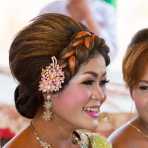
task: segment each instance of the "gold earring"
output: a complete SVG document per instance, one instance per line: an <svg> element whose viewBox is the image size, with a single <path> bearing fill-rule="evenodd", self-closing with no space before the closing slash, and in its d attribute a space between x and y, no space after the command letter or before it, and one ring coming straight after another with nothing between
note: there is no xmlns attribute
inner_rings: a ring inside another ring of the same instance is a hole
<svg viewBox="0 0 148 148"><path fill-rule="evenodd" d="M52 104L51 96L49 95L47 95L47 98L44 103L43 106L45 110L43 113L43 119L47 121L50 121L52 119L53 111L52 113L52 108L53 102Z"/></svg>

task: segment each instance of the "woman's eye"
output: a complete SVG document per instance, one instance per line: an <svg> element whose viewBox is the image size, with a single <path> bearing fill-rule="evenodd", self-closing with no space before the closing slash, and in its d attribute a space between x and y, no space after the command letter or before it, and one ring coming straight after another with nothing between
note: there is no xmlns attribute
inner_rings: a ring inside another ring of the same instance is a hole
<svg viewBox="0 0 148 148"><path fill-rule="evenodd" d="M144 90L148 90L148 86L144 85L143 86L139 86L139 89Z"/></svg>
<svg viewBox="0 0 148 148"><path fill-rule="evenodd" d="M109 84L109 80L104 80L100 81L99 85L101 86L105 86L108 82Z"/></svg>
<svg viewBox="0 0 148 148"><path fill-rule="evenodd" d="M92 85L94 81L95 80L87 80L81 83L87 85Z"/></svg>

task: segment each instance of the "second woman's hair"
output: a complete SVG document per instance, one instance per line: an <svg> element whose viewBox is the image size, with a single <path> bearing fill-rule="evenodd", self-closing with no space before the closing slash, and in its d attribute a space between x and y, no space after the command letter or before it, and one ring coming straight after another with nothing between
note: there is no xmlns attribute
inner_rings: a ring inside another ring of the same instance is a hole
<svg viewBox="0 0 148 148"><path fill-rule="evenodd" d="M132 39L129 45L124 58L123 63L122 69L123 71L123 77L128 87L131 88L135 87L138 83L139 81L142 77L145 71L146 67L148 64L148 27L137 32Z"/></svg>

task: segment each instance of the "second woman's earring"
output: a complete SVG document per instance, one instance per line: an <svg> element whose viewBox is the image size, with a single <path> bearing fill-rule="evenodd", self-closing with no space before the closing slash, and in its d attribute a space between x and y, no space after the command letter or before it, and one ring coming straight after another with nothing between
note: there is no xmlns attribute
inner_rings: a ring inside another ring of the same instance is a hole
<svg viewBox="0 0 148 148"><path fill-rule="evenodd" d="M52 111L52 102L51 97L52 96L48 95L46 100L45 101L43 105L44 108L43 117L44 120L48 121L52 119L53 112Z"/></svg>

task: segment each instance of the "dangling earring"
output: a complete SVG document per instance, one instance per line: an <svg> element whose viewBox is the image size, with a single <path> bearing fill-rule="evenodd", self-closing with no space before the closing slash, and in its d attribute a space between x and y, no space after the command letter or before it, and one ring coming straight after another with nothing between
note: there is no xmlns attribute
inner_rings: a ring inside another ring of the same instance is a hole
<svg viewBox="0 0 148 148"><path fill-rule="evenodd" d="M55 56L52 56L51 58L52 62L47 66L44 68L42 68L41 76L41 80L39 82L39 91L43 92L41 93L52 94L54 92L58 92L62 86L62 85L64 82L65 77L63 69L66 66L64 65L59 65ZM51 120L53 114L52 111L52 104L51 95L47 95L47 99L45 99L43 106L44 107L43 118L43 119L47 120Z"/></svg>
<svg viewBox="0 0 148 148"><path fill-rule="evenodd" d="M44 120L49 121L51 120L53 115L52 108L52 103L51 96L49 95L47 95L47 99L45 101L43 105L44 108L43 117Z"/></svg>

